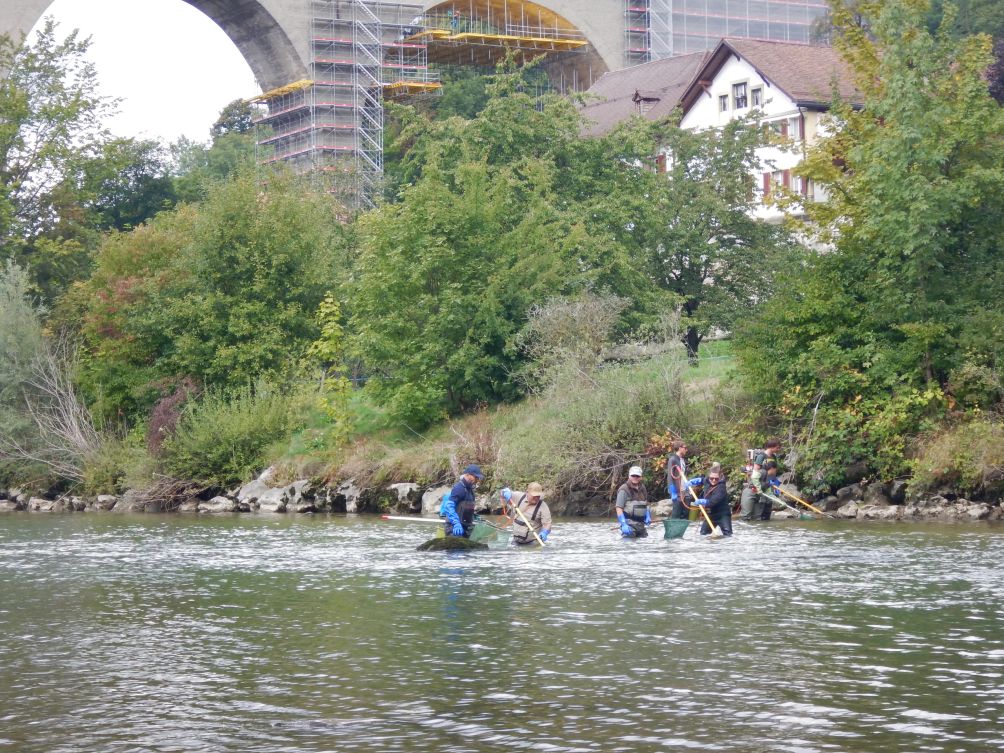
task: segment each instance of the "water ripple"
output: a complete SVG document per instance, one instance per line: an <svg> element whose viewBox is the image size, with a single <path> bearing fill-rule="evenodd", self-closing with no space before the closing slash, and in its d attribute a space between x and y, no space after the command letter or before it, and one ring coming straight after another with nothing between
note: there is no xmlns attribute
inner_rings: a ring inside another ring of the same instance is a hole
<svg viewBox="0 0 1004 753"><path fill-rule="evenodd" d="M1004 601L999 584L1004 529L823 522L738 524L732 541L701 540L693 526L683 540L620 541L607 522L560 521L549 549L502 549L470 554L426 554L413 550L431 531L421 524L348 517L10 516L0 522L0 752L141 751L308 753L323 751L571 751L791 751L795 753L944 751L981 753L1004 747L1000 710L1004 704Z"/></svg>

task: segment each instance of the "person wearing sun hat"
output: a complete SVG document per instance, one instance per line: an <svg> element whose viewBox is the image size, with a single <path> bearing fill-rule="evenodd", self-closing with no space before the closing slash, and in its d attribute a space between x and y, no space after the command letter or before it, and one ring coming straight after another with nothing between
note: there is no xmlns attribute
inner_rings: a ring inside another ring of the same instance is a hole
<svg viewBox="0 0 1004 753"><path fill-rule="evenodd" d="M504 501L522 512L522 516L516 515L513 521L512 542L519 546L538 543L534 531L545 543L550 534L552 523L552 517L548 506L543 500L543 488L538 482L531 482L525 492L503 488L500 493ZM525 523L529 520L530 526Z"/></svg>
<svg viewBox="0 0 1004 753"><path fill-rule="evenodd" d="M447 536L463 537L468 538L474 526L475 502L475 487L484 477L480 467L474 463L466 467L446 498L445 497L440 512L445 518L444 529Z"/></svg>
<svg viewBox="0 0 1004 753"><path fill-rule="evenodd" d="M626 538L642 538L647 536L647 526L651 521L651 516L648 504L648 492L642 480L642 470L640 466L632 466L629 470L627 481L618 488L615 505L616 513L622 536Z"/></svg>

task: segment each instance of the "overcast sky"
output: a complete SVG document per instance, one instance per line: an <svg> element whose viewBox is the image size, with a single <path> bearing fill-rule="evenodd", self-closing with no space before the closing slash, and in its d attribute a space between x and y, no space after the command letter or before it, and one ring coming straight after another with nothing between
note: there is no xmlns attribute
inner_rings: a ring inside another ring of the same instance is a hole
<svg viewBox="0 0 1004 753"><path fill-rule="evenodd" d="M208 141L210 127L223 107L233 99L250 97L260 92L249 67L228 37L208 17L181 0L54 0L46 13L58 20L60 37L77 28L92 39L90 57L96 65L101 94L122 99L119 114L107 124L117 136L157 138L169 142L183 135L198 141Z"/></svg>

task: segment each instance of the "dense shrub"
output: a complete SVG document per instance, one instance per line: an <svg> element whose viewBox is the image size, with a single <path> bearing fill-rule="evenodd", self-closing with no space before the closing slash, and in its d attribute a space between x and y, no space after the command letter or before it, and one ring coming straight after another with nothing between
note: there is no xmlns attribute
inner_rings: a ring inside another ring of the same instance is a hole
<svg viewBox="0 0 1004 753"><path fill-rule="evenodd" d="M265 384L231 391L209 390L201 399L187 404L173 435L162 446L164 468L174 477L207 485L228 486L246 480L263 467L268 458L267 449L274 444L288 441L293 432L302 426L306 397L287 394Z"/></svg>
<svg viewBox="0 0 1004 753"><path fill-rule="evenodd" d="M933 490L945 486L950 486L962 493L992 497L1001 495L1004 490L1004 425L999 420L977 416L949 429L927 436L918 454L910 464L913 472L910 488L914 493Z"/></svg>

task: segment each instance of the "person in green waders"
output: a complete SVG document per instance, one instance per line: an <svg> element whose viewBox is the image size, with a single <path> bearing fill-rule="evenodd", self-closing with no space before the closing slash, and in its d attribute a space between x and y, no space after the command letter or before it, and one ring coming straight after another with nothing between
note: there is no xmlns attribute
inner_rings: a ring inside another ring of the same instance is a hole
<svg viewBox="0 0 1004 753"><path fill-rule="evenodd" d="M540 483L532 482L527 487L525 492L511 490L506 488L501 491L501 495L505 502L522 512L522 517L514 512L512 538L512 542L518 546L537 544L537 539L534 535L534 531L542 542L546 542L550 534L552 523L552 517L548 506L543 499L543 489ZM529 521L530 527L525 522Z"/></svg>
<svg viewBox="0 0 1004 753"><path fill-rule="evenodd" d="M740 502L740 515L743 520L769 520L773 506L761 497L761 492L766 492L771 484L768 477L767 463L772 462L777 470L777 457L781 450L781 441L776 438L772 438L767 441L764 449L756 454L753 461L749 482L743 489ZM778 470L772 475L776 478Z"/></svg>
<svg viewBox="0 0 1004 753"><path fill-rule="evenodd" d="M624 538L640 538L647 537L647 526L651 521L651 515L648 504L648 492L642 480L642 470L640 466L632 466L629 470L628 480L618 488L616 499L615 508L621 533Z"/></svg>

